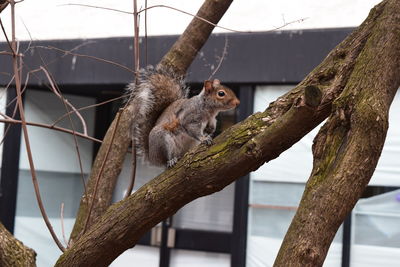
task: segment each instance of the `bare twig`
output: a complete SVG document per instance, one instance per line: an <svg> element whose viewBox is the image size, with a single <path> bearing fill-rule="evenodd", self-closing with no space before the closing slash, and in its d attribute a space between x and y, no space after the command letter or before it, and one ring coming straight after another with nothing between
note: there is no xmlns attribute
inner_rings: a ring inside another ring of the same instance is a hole
<svg viewBox="0 0 400 267"><path fill-rule="evenodd" d="M18 58L15 54L13 57L13 68L15 79L15 84L18 98L17 99L18 106L21 118L23 132L27 153L34 189L39 208L46 225L53 239L61 251L65 252L65 249L57 237L46 213L41 197L37 178L33 161L28 132L27 129L27 125L25 120L24 109L22 101L20 74L18 68ZM15 32L15 0L10 0L11 11L12 31L12 45L13 51L17 51L17 48Z"/></svg>
<svg viewBox="0 0 400 267"><path fill-rule="evenodd" d="M126 192L124 198L126 198L130 196L134 187L136 174L136 160L137 160L135 148L135 142L134 138L132 138L132 142L131 165L131 178Z"/></svg>
<svg viewBox="0 0 400 267"><path fill-rule="evenodd" d="M70 107L81 121L83 129L83 134L87 136L87 126L85 121L81 114L77 111L75 107L66 99L63 96L60 91L56 86L53 79L47 70L43 66L39 67L42 69L49 81L51 88L51 89L56 96L60 98L64 105L67 112L68 113L69 111L68 106ZM68 115L73 134L74 142L79 164L81 176L81 181L84 188L84 192L87 193L86 186L84 179L83 167L78 142L76 135L76 133L73 121L72 122L71 114Z"/></svg>
<svg viewBox="0 0 400 267"><path fill-rule="evenodd" d="M228 38L229 37L225 36L225 41L223 51L218 64L217 66L208 79L209 81L214 76L221 66L223 61L225 58L227 54L228 42Z"/></svg>
<svg viewBox="0 0 400 267"><path fill-rule="evenodd" d="M72 3L68 3L66 4L62 4L58 6L77 6L93 8L107 10L122 13L131 15L134 13L127 11L121 10L107 7L103 7L91 5L83 4Z"/></svg>
<svg viewBox="0 0 400 267"><path fill-rule="evenodd" d="M134 18L135 22L134 24L135 30L134 43L135 51L134 49L135 67L135 71L138 72L139 68L140 61L139 58L139 29L137 23L138 18L137 5L137 0L133 0L134 2ZM132 144L131 172L131 177L129 185L126 193L125 198L129 196L131 193L134 186L136 174L136 147L133 134L132 132L132 138L131 146ZM135 85L138 85L138 82L137 75L135 75L135 79L134 81Z"/></svg>
<svg viewBox="0 0 400 267"><path fill-rule="evenodd" d="M135 73L138 73L139 69L140 60L139 55L140 57L139 50L139 32L138 19L137 0L133 0L134 11L133 15L134 19L134 67ZM137 84L137 75L135 75L135 84Z"/></svg>
<svg viewBox="0 0 400 267"><path fill-rule="evenodd" d="M151 9L156 8L166 8L194 17L207 23L217 28L223 29L231 32L244 33L252 33L252 31L245 31L237 30L221 26L220 26L205 19L199 16L171 6L165 5L153 5L139 11L138 13L144 12ZM132 12L116 9L105 7L96 6L83 4L69 3L68 4L64 4L61 6L78 6L108 10L126 14L128 14L132 15ZM291 24L297 23L301 23L308 18L302 18L300 19L288 22L279 27L275 27L272 29L265 31L268 32L278 30L283 28Z"/></svg>
<svg viewBox="0 0 400 267"><path fill-rule="evenodd" d="M66 238L65 232L64 221L64 204L62 201L61 205L60 214L61 227L63 240L67 247L68 249L69 243Z"/></svg>
<svg viewBox="0 0 400 267"><path fill-rule="evenodd" d="M83 230L83 233L85 233L87 229L89 223L90 217L93 207L94 201L96 197L98 188L99 182L104 170L105 164L108 158L109 153L110 153L113 142L116 134L121 115L124 109L121 108L118 112L116 116L116 123L111 139L110 144L107 149L106 154L102 163L99 173L96 178L96 181L93 194L92 200L90 204L88 212Z"/></svg>
<svg viewBox="0 0 400 267"><path fill-rule="evenodd" d="M147 26L147 12L148 2L149 1L145 0L145 14L144 18L145 22L145 66L149 65L148 64L148 43Z"/></svg>
<svg viewBox="0 0 400 267"><path fill-rule="evenodd" d="M62 102L66 105L68 105L80 120L82 125L84 135L87 135L87 126L86 122L83 117L75 107L66 99L62 96L60 92L56 89L55 84L47 69L42 66L40 66L40 68L45 74L48 79L49 83L50 83L50 87L52 91L57 97L61 99ZM68 109L67 111L69 115L70 115ZM71 125L72 127L74 126L72 125Z"/></svg>
<svg viewBox="0 0 400 267"><path fill-rule="evenodd" d="M62 57L56 58L48 62L46 62L45 67L47 67L57 61L61 58L63 58L69 54L67 53L78 49L83 46L94 43L96 43L96 41L86 41L81 43L69 50L66 50L58 49L64 51L64 55L60 56ZM29 50L32 49L36 48L51 49L51 48L44 46L36 46L32 47L31 45L33 42L33 40L31 36L29 31L25 25L27 31L28 31L30 38L31 38L27 48L25 49L24 54ZM39 68L35 69L31 69L30 68L29 73L35 74L33 73L38 72L42 70ZM79 56L77 55L72 55L75 56Z"/></svg>
<svg viewBox="0 0 400 267"><path fill-rule="evenodd" d="M5 35L6 41L12 53L12 55L16 55L16 51L13 48L9 40L5 30L4 26L2 22L1 17L0 18L0 25L3 32L4 37Z"/></svg>
<svg viewBox="0 0 400 267"><path fill-rule="evenodd" d="M2 3L0 5L0 13L8 6L9 2L7 1L2 1Z"/></svg>
<svg viewBox="0 0 400 267"><path fill-rule="evenodd" d="M117 66L123 69L129 71L127 72L136 73L131 69L121 64L105 59L94 56L76 53L73 53L67 50L64 50L56 47L50 46L33 46L33 48L40 48L54 50L62 52L66 54L79 57L83 57L93 59L102 62ZM38 68L37 72L39 70Z"/></svg>
<svg viewBox="0 0 400 267"><path fill-rule="evenodd" d="M7 125L5 128L3 136L0 142L0 146L3 144L6 137L8 133L11 126L12 125ZM14 103L17 99L17 97L16 97L10 101L8 101L9 103L5 106L5 110L6 109ZM14 119L18 109L18 105L15 105L11 118ZM29 73L28 73L25 81L25 85L21 93L23 94L25 91L27 86L27 82L29 78ZM14 78L13 76L13 78L7 86L6 89L7 91L7 89ZM8 120L10 117L7 116Z"/></svg>
<svg viewBox="0 0 400 267"><path fill-rule="evenodd" d="M72 130L64 128L41 123L29 122L25 121L25 124L30 126L34 126L38 127L45 128L62 132L70 134L74 134L82 138L93 141L98 143L102 143L102 141L93 137L86 135L83 134L75 131L75 134ZM0 119L0 122L6 123L21 124L22 124L22 121L13 119L9 118L11 119Z"/></svg>
<svg viewBox="0 0 400 267"><path fill-rule="evenodd" d="M122 99L127 97L127 95L123 95L121 96L104 101L100 103L95 104L83 107L77 109L77 111L80 111L95 107L103 105L117 100ZM54 126L60 121L70 114L74 113L74 111L70 111L67 113L62 115L62 116L55 120L55 122L51 125Z"/></svg>

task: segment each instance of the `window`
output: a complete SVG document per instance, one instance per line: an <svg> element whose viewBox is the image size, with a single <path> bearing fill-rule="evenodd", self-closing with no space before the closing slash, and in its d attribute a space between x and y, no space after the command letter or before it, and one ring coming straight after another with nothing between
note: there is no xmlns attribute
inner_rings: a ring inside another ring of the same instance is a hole
<svg viewBox="0 0 400 267"><path fill-rule="evenodd" d="M61 221L60 217L61 203L64 203L64 215L65 234L67 237L72 229L83 188L81 174L72 135L38 127L28 127L32 153L42 197L46 211L58 237L62 240ZM37 253L37 267L53 266L61 252L55 245L50 235L39 210L32 184L32 180L24 142L21 136L21 145L15 226L14 235L28 246L33 247ZM62 102L51 92L28 90L25 96L26 121L51 124L66 112ZM92 163L92 142L78 138L80 152L84 175L88 174ZM64 95L76 108L86 106L96 103L94 98L69 95ZM86 119L89 135L93 135L94 123L94 109L89 109L81 112L82 116ZM77 117L72 115L75 130L81 131L81 124ZM57 125L71 129L68 116Z"/></svg>

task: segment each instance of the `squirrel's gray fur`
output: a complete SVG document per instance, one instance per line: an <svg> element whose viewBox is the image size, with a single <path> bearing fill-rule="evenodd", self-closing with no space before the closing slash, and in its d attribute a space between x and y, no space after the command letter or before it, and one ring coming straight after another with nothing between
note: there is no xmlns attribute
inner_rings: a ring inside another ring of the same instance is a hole
<svg viewBox="0 0 400 267"><path fill-rule="evenodd" d="M132 127L132 135L134 139L135 147L137 152L147 158L149 149L148 137L152 128L165 108L178 99L187 98L189 89L186 86L183 78L176 75L174 72L164 68L149 66L145 69L140 69L137 79L137 85L134 83L128 84L127 91L130 97L128 101L137 107L137 112L134 119Z"/></svg>
<svg viewBox="0 0 400 267"><path fill-rule="evenodd" d="M240 102L232 90L220 84L219 80L205 81L203 89L200 94L191 98L187 98L188 90L181 78L175 76L171 70L149 68L140 71L137 85L131 84L128 88L131 97L130 102L136 109L133 122L132 132L136 150L142 153L152 164L172 166L191 148L200 143L212 144L211 135L215 132L217 114L221 111L235 108Z"/></svg>

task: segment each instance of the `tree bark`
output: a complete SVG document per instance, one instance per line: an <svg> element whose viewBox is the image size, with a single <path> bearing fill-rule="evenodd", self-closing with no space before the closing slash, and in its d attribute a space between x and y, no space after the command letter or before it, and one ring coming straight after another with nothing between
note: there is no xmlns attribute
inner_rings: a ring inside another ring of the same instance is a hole
<svg viewBox="0 0 400 267"><path fill-rule="evenodd" d="M74 227L71 236L71 243L73 244L83 232L85 228L89 228L106 210L110 206L113 193L118 176L121 171L124 159L131 140L131 126L135 116L138 113L136 105L127 105L120 117L118 126L115 118L108 130L94 162L90 176L87 185L87 193L82 196ZM194 17L187 28L170 50L163 58L158 67L170 70L178 75L184 75L200 49L205 43L212 31L214 26L204 22ZM230 5L233 0L206 0L196 15L201 17L212 23L217 24ZM91 204L92 208L90 216L88 223L86 223ZM107 152L110 145L112 146L109 152ZM114 138L112 137L116 130ZM93 205L90 203L94 201Z"/></svg>
<svg viewBox="0 0 400 267"><path fill-rule="evenodd" d="M378 19L368 21L374 26L363 50L357 60L355 67L343 92L334 102L334 107L331 115L316 137L313 145L314 165L299 207L286 235L279 252L274 266L322 266L328 250L338 228L352 209L367 186L374 171L383 147L388 127L388 114L390 105L397 90L400 85L400 12L400 0L383 1L371 11L370 17L380 13Z"/></svg>
<svg viewBox="0 0 400 267"><path fill-rule="evenodd" d="M13 237L11 233L7 231L3 224L0 223L0 266L5 267L13 267L17 266L32 267L36 267L36 255L35 251L27 247L21 242Z"/></svg>
<svg viewBox="0 0 400 267"><path fill-rule="evenodd" d="M332 51L322 63L315 69L294 89L278 99L264 112L254 114L244 121L232 127L224 132L214 140L214 145L207 147L203 144L190 152L173 168L169 169L142 187L128 198L111 206L107 211L75 245L61 256L56 266L106 266L122 252L135 245L138 239L148 230L162 220L172 215L185 204L199 197L213 193L222 189L238 178L251 171L256 169L264 163L277 157L325 119L330 113L332 102L339 95L348 84L349 79L354 72L354 66L361 51L369 51L371 47L365 48L365 44L373 31L375 22L381 14L377 8L361 26ZM380 48L384 49L385 45L380 44Z"/></svg>

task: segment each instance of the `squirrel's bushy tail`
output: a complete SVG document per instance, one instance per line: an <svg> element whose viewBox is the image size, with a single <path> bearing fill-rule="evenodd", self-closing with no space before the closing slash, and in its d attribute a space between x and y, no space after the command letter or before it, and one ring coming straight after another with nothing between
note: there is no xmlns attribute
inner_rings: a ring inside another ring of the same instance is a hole
<svg viewBox="0 0 400 267"><path fill-rule="evenodd" d="M175 101L187 97L188 90L182 77L178 77L171 71L160 67L154 68L150 66L139 71L137 84L133 83L129 84L127 88L129 95L130 93L129 105L134 105L137 111L133 120L132 129L132 138L134 138L136 146L136 150L147 158L149 149L148 137L151 130L156 123L157 119L161 114L165 108Z"/></svg>

